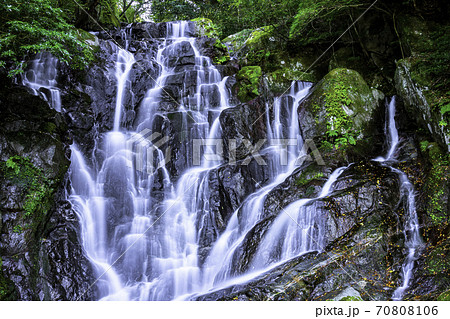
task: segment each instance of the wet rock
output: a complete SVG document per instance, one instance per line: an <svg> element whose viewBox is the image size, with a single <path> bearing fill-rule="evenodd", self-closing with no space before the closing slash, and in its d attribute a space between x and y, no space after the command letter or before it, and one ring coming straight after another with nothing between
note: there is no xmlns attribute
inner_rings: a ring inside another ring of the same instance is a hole
<svg viewBox="0 0 450 319"><path fill-rule="evenodd" d="M402 240L401 230L397 228L397 222L403 212L397 205L400 197L397 176L387 168L381 166L360 164L349 169L339 178L334 193L318 202L326 220L326 242L321 253L312 252L292 259L284 264L256 277L245 284L237 284L210 294L193 297L197 300L319 300L340 299L351 296L356 296L366 300L388 300L394 291L393 286L397 280L403 254L397 247ZM266 212L266 217L250 232L245 241L249 242L242 251L249 252L254 251L269 226L277 216ZM304 184L297 183L304 188L317 182L314 178ZM290 193L297 194L297 199L306 196L294 188ZM240 267L252 257L240 259ZM283 214L281 209L278 214Z"/></svg>
<svg viewBox="0 0 450 319"><path fill-rule="evenodd" d="M266 117L264 113L266 107L264 102L259 98L249 102L246 104L241 104L233 108L225 110L221 113L220 120L224 138L224 155L226 160L230 159L235 161L244 159L255 150L256 146L264 145L264 140L266 137ZM230 144L230 142L234 143L236 144ZM263 143L260 145L257 143Z"/></svg>
<svg viewBox="0 0 450 319"><path fill-rule="evenodd" d="M402 98L404 102L406 110L410 115L424 130L428 131L439 144L450 152L450 137L444 126L438 124L445 119L440 112L432 112L429 104L421 88L411 79L411 63L407 60L398 60L395 76L395 85L398 93Z"/></svg>
<svg viewBox="0 0 450 319"><path fill-rule="evenodd" d="M96 293L88 289L93 275L89 263L83 253L77 233L79 225L74 212L65 200L65 184L66 174L69 164L69 153L68 144L71 142L66 133L67 125L60 113L50 108L47 102L31 94L25 89L11 85L8 89L0 91L0 114L4 122L0 130L1 157L0 162L0 213L1 222L0 253L2 267L0 273L0 300L90 300ZM8 159L18 165L18 170L13 171L4 164ZM87 129L91 124L87 121L79 120L80 130ZM44 183L44 188L39 188L40 183Z"/></svg>

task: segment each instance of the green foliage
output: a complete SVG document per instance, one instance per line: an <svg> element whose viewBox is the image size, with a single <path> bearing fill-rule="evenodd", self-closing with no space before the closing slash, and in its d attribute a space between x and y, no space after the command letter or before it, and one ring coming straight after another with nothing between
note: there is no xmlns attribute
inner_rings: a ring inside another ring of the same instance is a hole
<svg viewBox="0 0 450 319"><path fill-rule="evenodd" d="M201 16L200 8L196 4L191 1L181 0L154 0L152 4L152 17L155 22L159 22L179 20L191 20L197 18Z"/></svg>
<svg viewBox="0 0 450 319"><path fill-rule="evenodd" d="M25 201L22 207L24 211L24 216L28 217L32 216L39 217L46 214L50 204L53 191L52 187L52 183L45 175L43 171L32 164L29 158L24 158L20 156L14 156L9 158L6 162L0 164L0 168L5 178L11 181L26 192ZM20 233L23 229L20 225L21 227L13 230Z"/></svg>
<svg viewBox="0 0 450 319"><path fill-rule="evenodd" d="M217 25L213 23L210 19L204 18L196 18L196 19L191 20L195 22L198 35L201 36L206 36L210 38L219 39L220 37L220 30L217 26Z"/></svg>
<svg viewBox="0 0 450 319"><path fill-rule="evenodd" d="M113 1L107 0L100 0L99 7L100 7L98 21L101 25L119 27L120 25L119 16L119 12L117 4Z"/></svg>
<svg viewBox="0 0 450 319"><path fill-rule="evenodd" d="M238 83L239 87L238 98L243 102L249 101L249 100L253 99L259 95L259 88L258 90L260 80L262 75L261 67L257 66L246 66L241 69L236 76Z"/></svg>
<svg viewBox="0 0 450 319"><path fill-rule="evenodd" d="M0 67L9 69L9 75L13 76L23 71L24 65L23 60L29 55L44 51L50 52L62 62L66 63L75 68L84 68L93 58L93 54L91 48L85 43L77 38L75 29L63 19L65 15L61 9L55 6L54 0L31 0L27 1L15 0L3 1L0 2L0 15L2 19L2 23L0 27Z"/></svg>
<svg viewBox="0 0 450 319"><path fill-rule="evenodd" d="M450 26L439 26L439 29L431 32L427 38L430 41L425 45L420 46L421 52L412 58L412 65L411 72L413 79L424 87L428 88L425 92L426 97L432 111L439 112L444 116L444 120L440 125L446 126L450 121Z"/></svg>
<svg viewBox="0 0 450 319"><path fill-rule="evenodd" d="M221 54L217 56L215 56L213 62L217 64L223 64L229 61L230 60L230 56L228 52L228 49L220 40L216 39L214 46L217 50L219 52L221 52Z"/></svg>
<svg viewBox="0 0 450 319"><path fill-rule="evenodd" d="M356 8L364 6L368 6L368 2L361 0L304 0L299 2L297 12L294 18L289 31L289 36L291 39L295 38L303 44L308 44L313 42L317 42L334 38L342 33L349 24L349 16L352 8Z"/></svg>
<svg viewBox="0 0 450 319"><path fill-rule="evenodd" d="M218 0L214 1L194 1L201 12L201 16L206 17L210 19L220 26L221 34L222 37L237 33L244 29L255 29L264 26L271 25L276 27L276 32L280 39L285 39L289 29L289 25L295 15L297 6L300 0L293 0L289 1L283 0Z"/></svg>
<svg viewBox="0 0 450 319"><path fill-rule="evenodd" d="M450 173L450 160L448 154L444 154L436 144L424 140L421 144L421 150L428 158L431 165L425 185L425 188L427 196L427 214L435 225L440 225L443 223L448 223L449 219L448 213L446 207L445 191L448 187L448 177Z"/></svg>

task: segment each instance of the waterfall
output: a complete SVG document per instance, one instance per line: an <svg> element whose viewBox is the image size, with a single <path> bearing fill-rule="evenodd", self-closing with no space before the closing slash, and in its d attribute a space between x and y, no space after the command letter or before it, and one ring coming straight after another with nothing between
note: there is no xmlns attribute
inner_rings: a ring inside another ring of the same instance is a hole
<svg viewBox="0 0 450 319"><path fill-rule="evenodd" d="M114 122L114 131L119 131L123 105L124 92L127 86L127 82L129 74L134 63L135 63L134 55L123 49L119 49L118 56L116 64L116 74L115 72L117 83L117 92L115 113Z"/></svg>
<svg viewBox="0 0 450 319"><path fill-rule="evenodd" d="M46 52L39 52L31 62L31 67L26 71L22 77L22 84L32 89L35 95L40 95L49 102L50 106L60 113L61 109L61 102L60 91L57 87L57 75L58 59Z"/></svg>
<svg viewBox="0 0 450 319"><path fill-rule="evenodd" d="M375 161L383 162L390 161L395 159L395 152L397 149L399 141L399 137L397 127L396 128L395 115L396 111L395 110L396 103L395 102L395 95L388 104L387 111L387 115L388 119L386 122L385 130L385 134L388 138L387 140L389 148L388 152L385 157L376 157Z"/></svg>
<svg viewBox="0 0 450 319"><path fill-rule="evenodd" d="M124 49L118 49L116 65L117 95L113 130L101 136L97 142L98 150L93 153L103 155L89 162L85 159L76 145L72 145L71 188L70 200L81 221L84 248L100 279L97 285L99 297L104 300L168 300L199 290L201 281L201 271L198 260L199 232L201 225L201 216L209 212L209 173L221 163L221 159L205 160L206 156L215 157L210 146L202 152L200 165L184 162L179 176L173 176L166 164L167 149L154 141L155 133L160 136L161 125L157 120L168 120L169 115L180 118L180 128L186 136L181 147L188 155L191 151L190 144L194 139L203 141L209 138L221 138L219 116L222 111L230 106L226 85L227 77L223 78L208 57L202 56L196 46L194 38L188 36L189 22L167 23L167 37L161 40L155 60L160 65L160 73L153 86L147 93L139 109L134 130L121 129L122 111L126 102L125 95L131 93L129 75L135 60L134 55ZM187 73L195 75L195 87L187 97L180 99L167 93L169 82ZM192 51L193 61L188 57L183 61L178 54ZM172 110L163 110L170 103Z"/></svg>
<svg viewBox="0 0 450 319"><path fill-rule="evenodd" d="M274 99L272 112L270 104L266 104L266 112L267 134L269 141L269 146L261 152L267 154L270 162L270 168L271 180L268 184L249 196L244 202L233 214L225 230L215 243L205 263L202 290L206 291L221 283L228 281L233 277L233 261L236 257L236 252L248 234L260 219L263 210L266 197L272 190L290 176L296 167L295 163L302 154L303 141L299 129L297 110L298 104L308 93L311 85L306 83L293 83L293 89L290 93ZM296 141L290 145L282 145L280 141ZM282 111L288 112L286 116L281 117ZM273 111L273 119L269 118ZM282 129L288 128L287 133Z"/></svg>
<svg viewBox="0 0 450 319"><path fill-rule="evenodd" d="M405 200L405 204L406 217L404 229L405 245L408 250L408 252L402 267L401 277L403 282L401 286L396 289L392 297L393 300L401 300L405 292L408 288L413 275L414 262L417 260L423 241L420 235L418 217L416 210L414 185L409 180L407 176L404 172L389 165L389 163L396 159L395 155L399 142L399 137L395 119L396 109L395 96L387 105L387 126L386 133L387 133L389 149L386 157L379 157L375 159L388 167L399 176L400 182L400 191L401 195Z"/></svg>
<svg viewBox="0 0 450 319"><path fill-rule="evenodd" d="M405 292L409 287L409 284L413 276L414 262L418 259L423 243L420 233L418 218L416 210L414 188L412 184L405 173L397 169L393 169L400 177L401 188L400 189L403 196L406 197L406 201L405 206L407 214L404 228L405 244L408 251L406 258L402 266L402 271L401 275L403 284L395 290L392 299L395 300L401 300Z"/></svg>
<svg viewBox="0 0 450 319"><path fill-rule="evenodd" d="M286 261L300 255L313 251L323 251L325 237L324 232L325 226L323 217L320 213L320 206L315 202L319 199L329 196L337 179L348 167L340 167L332 173L324 185L319 196L313 199L301 199L292 203L283 209L268 231L259 247L252 265L254 269L260 269L269 267L273 264L277 264L281 261Z"/></svg>

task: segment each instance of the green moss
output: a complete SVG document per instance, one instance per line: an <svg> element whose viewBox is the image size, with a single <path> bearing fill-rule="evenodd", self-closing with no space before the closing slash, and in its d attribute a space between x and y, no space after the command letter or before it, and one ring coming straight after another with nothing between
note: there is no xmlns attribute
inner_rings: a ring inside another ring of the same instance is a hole
<svg viewBox="0 0 450 319"><path fill-rule="evenodd" d="M274 28L273 26L266 26L254 30L251 34L247 41L247 44L251 46L259 46L272 40L270 38L272 37L271 33L273 32Z"/></svg>
<svg viewBox="0 0 450 319"><path fill-rule="evenodd" d="M228 50L228 49L222 42L217 39L214 45L214 47L219 54L218 55L214 57L213 62L217 64L223 64L229 61L230 61L230 56Z"/></svg>
<svg viewBox="0 0 450 319"><path fill-rule="evenodd" d="M53 193L52 182L47 178L42 170L36 167L31 163L30 159L19 156L11 156L6 162L0 163L0 168L5 178L9 180L22 189L25 193L25 200L22 206L25 217L32 217L40 219L40 217L46 214L51 204L51 198Z"/></svg>
<svg viewBox="0 0 450 319"><path fill-rule="evenodd" d="M437 301L450 301L450 290L447 291L443 293L438 296Z"/></svg>
<svg viewBox="0 0 450 319"><path fill-rule="evenodd" d="M318 129L325 132L321 147L324 150L344 148L349 145L355 145L358 139L363 137L362 132L365 130L368 122L372 117L374 110L378 106L378 102L373 93L359 73L353 70L340 68L331 71L321 80L312 93L308 103L310 110L316 118L317 123L321 127Z"/></svg>
<svg viewBox="0 0 450 319"><path fill-rule="evenodd" d="M324 102L328 118L327 129L326 134L328 143L334 144L337 148L349 144L356 145L356 135L359 133L353 129L353 123L349 115L345 109L349 107L355 100L351 98L350 93L353 89L352 83L353 84L358 82L348 77L345 69L335 69L327 75L327 86L323 93ZM318 103L314 107L319 108Z"/></svg>
<svg viewBox="0 0 450 319"><path fill-rule="evenodd" d="M236 76L238 87L238 97L242 102L246 102L251 100L257 97L260 93L258 88L262 74L261 66L246 66L241 69Z"/></svg>
<svg viewBox="0 0 450 319"><path fill-rule="evenodd" d="M303 186L309 183L314 180L321 180L324 176L325 175L321 172L316 172L316 173L312 175L308 174L308 172L306 172L300 176L296 181L296 184L299 186ZM308 190L307 191L308 193Z"/></svg>
<svg viewBox="0 0 450 319"><path fill-rule="evenodd" d="M425 184L425 191L427 198L427 214L435 225L440 225L443 223L448 223L449 219L448 213L446 208L447 204L446 191L448 188L448 177L450 174L450 159L448 155L443 153L436 143L431 143L427 141L423 141L421 144L421 150L428 160L431 165Z"/></svg>
<svg viewBox="0 0 450 319"><path fill-rule="evenodd" d="M348 296L344 297L338 300L341 301L362 301L364 300L360 297L354 296Z"/></svg>
<svg viewBox="0 0 450 319"><path fill-rule="evenodd" d="M433 275L439 275L443 276L445 274L450 274L450 260L448 260L448 249L450 248L450 244L447 242L443 244L434 248L429 254L426 259L425 264L425 269L428 274Z"/></svg>
<svg viewBox="0 0 450 319"><path fill-rule="evenodd" d="M245 44L247 40L251 35L253 31L252 29L244 29L238 33L231 35L221 41L225 43L229 44L234 52L236 52L242 49Z"/></svg>
<svg viewBox="0 0 450 319"><path fill-rule="evenodd" d="M295 59L286 59L282 60L280 64L273 66L276 70L268 74L268 84L271 91L275 93L284 93L292 85L292 81L296 81L317 82L318 80L313 72L305 72L307 63L305 63L299 58Z"/></svg>
<svg viewBox="0 0 450 319"><path fill-rule="evenodd" d="M57 129L57 127L54 123L50 122L47 122L43 124L43 130L51 134L55 133Z"/></svg>

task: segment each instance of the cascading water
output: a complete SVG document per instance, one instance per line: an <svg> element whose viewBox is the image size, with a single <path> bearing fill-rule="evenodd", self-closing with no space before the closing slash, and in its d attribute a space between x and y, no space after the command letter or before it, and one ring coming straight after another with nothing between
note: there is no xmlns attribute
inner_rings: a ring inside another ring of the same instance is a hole
<svg viewBox="0 0 450 319"><path fill-rule="evenodd" d="M401 277L403 282L401 286L396 289L392 297L393 300L401 300L405 292L408 288L413 275L414 262L416 261L420 252L420 247L424 244L420 234L418 216L416 210L414 187L404 172L389 165L390 162L395 161L395 153L398 148L399 140L399 136L395 121L396 107L395 96L387 105L388 119L386 127L386 133L388 140L389 149L386 157L379 157L374 160L380 162L390 167L390 169L398 175L400 180L400 191L403 198L405 198L405 204L406 217L404 231L405 241L405 245L408 250L408 253L402 267Z"/></svg>
<svg viewBox="0 0 450 319"><path fill-rule="evenodd" d="M117 93L115 113L114 122L114 131L119 131L120 127L121 117L122 113L124 92L127 87L127 83L128 77L132 67L135 62L134 55L123 49L119 49L118 56L116 64L116 74L115 72L117 83Z"/></svg>
<svg viewBox="0 0 450 319"><path fill-rule="evenodd" d="M57 87L57 75L58 59L46 52L42 52L37 54L31 62L31 66L24 74L22 78L22 84L32 89L35 95L40 95L49 102L54 109L59 112L61 111L61 102L60 91Z"/></svg>
<svg viewBox="0 0 450 319"><path fill-rule="evenodd" d="M235 211L230 220L225 231L215 243L205 263L203 289L205 291L233 277L233 260L237 249L243 242L246 236L259 220L263 211L264 201L269 193L291 175L301 154L303 143L299 129L297 113L298 102L305 97L309 91L310 84L294 83L290 94L275 99L273 106L273 120L270 119L270 105L266 104L266 120L268 132L269 146L261 152L267 154L270 162L271 182L247 198L242 206ZM284 145L280 142L287 140L296 142L291 145ZM281 117L282 108L287 112L287 116ZM283 132L283 128L289 128L287 134Z"/></svg>
<svg viewBox="0 0 450 319"><path fill-rule="evenodd" d="M182 50L193 50L194 62L190 71L196 74L195 90L187 98L179 102L171 116L180 115L182 129L187 136L184 147L187 151L193 139L220 138L221 133L218 119L221 111L229 107L225 83L228 78L222 78L208 57L201 56L195 45L195 38L185 37L189 22L168 23L167 36L159 47L156 60L160 67L160 73L153 88L148 91L137 116L136 131L126 131L120 128L125 94L130 94L126 88L130 71L134 62L134 55L123 49L117 49L116 75L117 85L116 108L113 131L106 134L99 145L105 158L103 162L99 159L89 167L75 145L73 146L71 174L72 188L70 199L81 220L84 246L88 256L96 268L97 276L101 276L98 287L100 297L106 300L167 300L198 290L201 280L198 258L198 217L209 210L209 172L221 162L203 160L199 167L184 163L185 168L178 180L170 174L165 164L165 153L147 138L150 133L158 132L156 120L171 115L161 109L166 83L179 74L177 54ZM163 185L159 191L154 191L160 177ZM217 106L210 100L219 101Z"/></svg>

